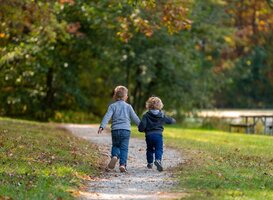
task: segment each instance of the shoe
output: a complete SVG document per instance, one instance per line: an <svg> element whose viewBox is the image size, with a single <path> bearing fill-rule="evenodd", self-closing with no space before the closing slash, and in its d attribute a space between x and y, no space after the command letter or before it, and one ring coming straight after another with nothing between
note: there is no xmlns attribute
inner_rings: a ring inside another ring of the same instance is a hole
<svg viewBox="0 0 273 200"><path fill-rule="evenodd" d="M121 173L126 172L127 172L127 170L125 166L126 165L121 165L119 168L120 172L123 172Z"/></svg>
<svg viewBox="0 0 273 200"><path fill-rule="evenodd" d="M147 166L148 169L152 169L153 165L153 163L148 163Z"/></svg>
<svg viewBox="0 0 273 200"><path fill-rule="evenodd" d="M113 156L110 161L108 165L109 170L110 169L114 169L116 164L118 160L119 159L115 156Z"/></svg>
<svg viewBox="0 0 273 200"><path fill-rule="evenodd" d="M155 160L155 162L154 163L157 168L157 170L161 172L162 170L163 172L163 168L160 160Z"/></svg>
<svg viewBox="0 0 273 200"><path fill-rule="evenodd" d="M108 166L105 168L106 173L107 172L110 172L114 169L109 169Z"/></svg>

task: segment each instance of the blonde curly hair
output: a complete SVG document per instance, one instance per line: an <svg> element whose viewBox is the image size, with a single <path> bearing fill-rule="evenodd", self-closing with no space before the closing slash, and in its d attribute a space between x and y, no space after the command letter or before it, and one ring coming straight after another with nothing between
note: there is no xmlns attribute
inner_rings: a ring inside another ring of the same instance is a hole
<svg viewBox="0 0 273 200"><path fill-rule="evenodd" d="M124 86L117 86L114 90L114 92L113 99L118 100L126 100L128 95L128 89Z"/></svg>
<svg viewBox="0 0 273 200"><path fill-rule="evenodd" d="M150 97L146 102L146 108L150 110L154 110L153 109L157 110L161 110L163 107L164 106L160 98L156 97Z"/></svg>

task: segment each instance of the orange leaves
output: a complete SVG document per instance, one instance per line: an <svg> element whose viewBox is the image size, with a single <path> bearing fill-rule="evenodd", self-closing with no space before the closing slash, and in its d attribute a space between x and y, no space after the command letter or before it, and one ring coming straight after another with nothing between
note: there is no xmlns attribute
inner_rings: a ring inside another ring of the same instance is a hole
<svg viewBox="0 0 273 200"><path fill-rule="evenodd" d="M187 17L188 13L188 9L182 6L182 4L173 3L166 1L168 2L153 4L153 6L142 7L142 9L134 9L130 16L119 17L118 21L120 24L119 30L117 34L120 40L126 43L134 36L134 32L141 33L148 37L152 37L154 33L162 27L166 27L170 34L177 33L183 30L187 30L191 28L191 21Z"/></svg>
<svg viewBox="0 0 273 200"><path fill-rule="evenodd" d="M264 32L268 32L272 29L270 29L271 25L267 22L269 21L263 20L261 20L257 22L257 26L259 31Z"/></svg>
<svg viewBox="0 0 273 200"><path fill-rule="evenodd" d="M67 29L68 32L73 34L77 33L81 26L79 22L74 22L76 23L72 23L68 24Z"/></svg>
<svg viewBox="0 0 273 200"><path fill-rule="evenodd" d="M117 34L120 38L120 40L126 43L133 37L133 30L135 30L137 32L143 33L146 37L150 37L152 36L154 32L155 26L151 25L148 20L145 20L140 17L138 17L134 19L130 19L121 17L120 19L119 17L120 25L120 30Z"/></svg>
<svg viewBox="0 0 273 200"><path fill-rule="evenodd" d="M130 24L131 24L128 19L124 17L120 17L119 19L118 17L119 24L120 22L120 30L117 34L122 42L123 42L127 43L133 36L133 35L130 31Z"/></svg>
<svg viewBox="0 0 273 200"><path fill-rule="evenodd" d="M59 3L62 4L66 4L66 3L70 5L74 5L75 3L75 1L73 0L59 0Z"/></svg>
<svg viewBox="0 0 273 200"><path fill-rule="evenodd" d="M76 23L72 23L68 24L67 29L67 31L71 34L73 34L79 37L84 35L83 34L83 33L78 30L82 27L81 26L80 22L74 22Z"/></svg>
<svg viewBox="0 0 273 200"><path fill-rule="evenodd" d="M138 31L145 34L145 36L150 37L152 36L154 31L152 30L156 29L156 26L151 25L149 21L143 19L139 17L133 20L134 25Z"/></svg>
<svg viewBox="0 0 273 200"><path fill-rule="evenodd" d="M233 15L235 25L237 29L236 35L239 41L240 42L244 41L246 43L251 43L255 42L262 43L266 43L262 39L260 33L267 34L272 30L273 20L273 15L272 10L268 9L266 1L260 1L251 0L247 1L239 1L235 4L236 3L231 3L229 8L227 8L227 13Z"/></svg>
<svg viewBox="0 0 273 200"><path fill-rule="evenodd" d="M6 34L4 33L0 33L0 38L5 38L6 36Z"/></svg>
<svg viewBox="0 0 273 200"><path fill-rule="evenodd" d="M163 6L163 11L161 17L161 21L164 26L168 28L168 30L171 34L174 33L178 32L182 30L186 30L191 28L191 23L192 23L188 18L187 20L187 15L188 9L183 7L184 6L171 4L165 4L167 5Z"/></svg>
<svg viewBox="0 0 273 200"><path fill-rule="evenodd" d="M118 20L120 24L120 31L116 34L119 36L120 40L126 43L133 37L133 31L143 33L146 37L150 37L153 35L154 31L154 30L158 28L156 25L152 25L151 22L145 19L144 19L138 15L139 13L137 9L135 13L134 13L129 17L122 17L118 18Z"/></svg>

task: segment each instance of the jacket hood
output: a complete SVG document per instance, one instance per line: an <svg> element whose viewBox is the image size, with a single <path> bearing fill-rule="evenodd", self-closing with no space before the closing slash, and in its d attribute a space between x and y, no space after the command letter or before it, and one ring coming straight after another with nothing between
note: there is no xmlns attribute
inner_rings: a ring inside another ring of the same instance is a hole
<svg viewBox="0 0 273 200"><path fill-rule="evenodd" d="M146 113L150 116L148 117L155 118L163 118L164 114L160 111L158 113L154 112L151 110L150 110Z"/></svg>

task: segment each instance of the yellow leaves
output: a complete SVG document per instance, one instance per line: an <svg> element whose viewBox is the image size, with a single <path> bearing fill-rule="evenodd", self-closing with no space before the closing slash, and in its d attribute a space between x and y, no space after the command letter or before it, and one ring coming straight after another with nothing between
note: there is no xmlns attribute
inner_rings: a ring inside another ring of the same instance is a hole
<svg viewBox="0 0 273 200"><path fill-rule="evenodd" d="M55 114L54 119L57 119L59 121L64 117L63 114L63 113L56 111Z"/></svg>
<svg viewBox="0 0 273 200"><path fill-rule="evenodd" d="M120 30L121 31L117 32L117 36L119 36L119 39L123 42L127 43L133 36L133 35L130 31L130 27L131 23L129 22L128 18L124 17L119 17L118 20L120 24Z"/></svg>
<svg viewBox="0 0 273 200"><path fill-rule="evenodd" d="M233 39L229 36L224 36L225 43L226 42L229 44L233 44L234 43Z"/></svg>
<svg viewBox="0 0 273 200"><path fill-rule="evenodd" d="M4 33L0 33L0 38L5 38L6 36L6 34Z"/></svg>
<svg viewBox="0 0 273 200"><path fill-rule="evenodd" d="M155 4L151 6L144 7L144 13L150 17L143 18L143 14L139 9L135 9L130 16L126 17L119 17L118 20L120 23L120 28L118 32L117 31L117 36L119 36L120 40L127 43L133 36L133 32L137 32L142 33L147 37L152 37L155 31L160 29L162 27L166 27L170 34L176 33L182 30L187 30L191 28L192 21L187 18L188 13L188 9L184 7L180 4L173 4L167 1L167 2Z"/></svg>
<svg viewBox="0 0 273 200"><path fill-rule="evenodd" d="M271 25L267 22L263 20L261 20L257 22L258 30L260 31L267 32L271 30L270 27L272 24Z"/></svg>
<svg viewBox="0 0 273 200"><path fill-rule="evenodd" d="M129 16L131 17L119 17L118 20L120 23L120 31L117 32L117 36L119 36L120 40L126 43L133 37L133 31L139 32L144 34L146 37L150 37L153 35L154 31L154 30L158 28L158 26L151 24L151 22L139 16L139 10L137 9Z"/></svg>
<svg viewBox="0 0 273 200"><path fill-rule="evenodd" d="M188 9L178 5L170 4L166 4L163 8L163 10L161 18L161 22L163 26L167 27L168 31L172 34L178 32L182 30L187 30L191 28L192 21L188 19L187 18Z"/></svg>
<svg viewBox="0 0 273 200"><path fill-rule="evenodd" d="M206 58L206 60L211 61L213 59L211 55L208 55Z"/></svg>
<svg viewBox="0 0 273 200"><path fill-rule="evenodd" d="M247 60L246 63L249 67L250 66L252 62L250 61L252 60Z"/></svg>
<svg viewBox="0 0 273 200"><path fill-rule="evenodd" d="M154 0L139 0L141 1L135 0L128 0L129 3L135 6L139 6L143 8L152 8L156 7L156 1Z"/></svg>
<svg viewBox="0 0 273 200"><path fill-rule="evenodd" d="M133 24L137 31L138 31L145 34L145 36L150 37L152 36L154 31L152 30L156 29L156 26L151 25L149 21L147 20L145 20L140 17L135 17L137 18L133 19Z"/></svg>
<svg viewBox="0 0 273 200"><path fill-rule="evenodd" d="M259 45L267 43L267 34L269 34L272 29L273 21L273 14L270 8L266 5L266 1L256 1L252 0L243 2L237 1L236 3L232 3L230 7L225 11L232 15L234 19L232 19L234 27L237 28L236 33L235 41L237 46L250 46L255 43L255 45L259 44ZM243 53L247 53L250 51L246 48Z"/></svg>
<svg viewBox="0 0 273 200"><path fill-rule="evenodd" d="M125 32L119 31L121 32L117 32L117 36L119 36L119 39L123 42L128 43L128 42L133 36L133 34L129 32Z"/></svg>
<svg viewBox="0 0 273 200"><path fill-rule="evenodd" d="M258 25L259 23L259 26L265 26L266 24L267 23L263 20L259 21Z"/></svg>

